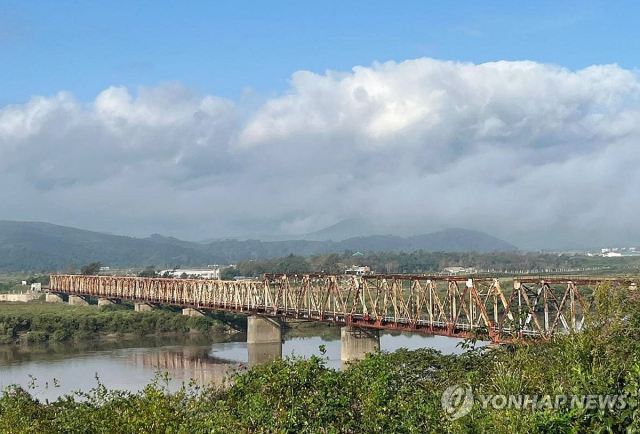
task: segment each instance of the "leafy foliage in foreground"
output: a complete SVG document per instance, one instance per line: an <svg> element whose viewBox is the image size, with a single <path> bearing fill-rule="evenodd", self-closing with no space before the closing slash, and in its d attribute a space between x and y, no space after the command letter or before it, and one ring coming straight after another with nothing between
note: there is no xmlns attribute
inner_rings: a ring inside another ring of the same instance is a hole
<svg viewBox="0 0 640 434"><path fill-rule="evenodd" d="M342 372L327 368L322 358L278 360L234 376L228 386L217 388L200 388L192 384L172 393L167 390L159 379L138 393L111 391L100 385L88 393L65 397L51 403L40 403L21 387L9 387L0 398L0 432L17 433L61 432L74 433L236 433L259 432L284 433L448 433L486 432L499 433L530 433L637 432L640 428L638 393L640 385L640 340L636 337L640 326L640 306L638 300L624 288L613 290L604 287L595 298L600 314L583 333L558 337L552 342L487 351L471 351L459 356L447 355L428 349L374 355ZM442 392L449 386L468 382L475 394L584 395L627 395L628 406L622 409L594 410L583 408L529 409L524 410L484 408L477 399L469 414L457 420L448 419L441 407Z"/></svg>

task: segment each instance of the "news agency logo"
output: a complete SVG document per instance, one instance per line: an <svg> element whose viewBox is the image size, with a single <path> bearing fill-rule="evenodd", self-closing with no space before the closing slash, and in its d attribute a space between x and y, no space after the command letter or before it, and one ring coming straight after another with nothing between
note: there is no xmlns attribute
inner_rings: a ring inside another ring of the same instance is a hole
<svg viewBox="0 0 640 434"><path fill-rule="evenodd" d="M455 420L468 414L471 410L474 403L474 399L472 389L469 384L465 383L466 384L455 385L448 387L443 393L441 400L442 407L446 414L451 420Z"/></svg>
<svg viewBox="0 0 640 434"><path fill-rule="evenodd" d="M479 394L474 396L472 388L468 383L449 386L443 393L441 399L441 404L445 413L452 421L468 415L477 400L480 408L484 410L489 408L497 410L513 409L533 411L540 410L556 410L565 408L591 410L623 410L628 407L628 397L624 395L529 395L525 394L517 395L504 395L500 394L492 395Z"/></svg>

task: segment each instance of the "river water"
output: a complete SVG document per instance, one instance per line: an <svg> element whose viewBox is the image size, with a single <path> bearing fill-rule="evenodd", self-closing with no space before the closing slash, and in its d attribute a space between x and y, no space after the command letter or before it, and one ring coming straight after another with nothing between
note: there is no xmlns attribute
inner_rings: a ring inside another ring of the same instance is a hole
<svg viewBox="0 0 640 434"><path fill-rule="evenodd" d="M213 382L219 385L232 369L246 369L248 354L244 334L218 337L218 341L199 337L160 337L111 342L95 342L80 344L54 345L31 347L0 346L0 387L16 384L32 388L31 393L40 400L52 400L77 390L88 391L97 385L96 375L107 388L135 391L140 390L155 378L158 372L167 372L170 378L167 387L173 391L192 378L201 384ZM339 328L333 326L330 332L323 331L307 337L285 336L282 351L283 356L292 355L306 357L313 355L321 356L319 346L325 345L328 366L337 369L341 368ZM461 339L402 333L382 333L380 339L381 349L389 352L402 348L414 349L430 347L446 353L459 353L463 350L457 346Z"/></svg>

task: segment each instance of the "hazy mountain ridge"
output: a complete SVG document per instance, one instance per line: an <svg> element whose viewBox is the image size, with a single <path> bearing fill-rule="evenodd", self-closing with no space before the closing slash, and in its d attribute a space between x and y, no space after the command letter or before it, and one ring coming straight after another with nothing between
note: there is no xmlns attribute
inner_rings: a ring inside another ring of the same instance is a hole
<svg viewBox="0 0 640 434"><path fill-rule="evenodd" d="M300 238L311 241L341 241L352 238L376 235L380 235L380 230L373 224L369 220L360 218L351 218L339 222L326 228L307 234Z"/></svg>
<svg viewBox="0 0 640 434"><path fill-rule="evenodd" d="M516 251L516 247L504 241L481 232L461 229L450 229L430 234L413 236L404 238L392 235L377 235L349 238L338 242L326 241L292 240L288 241L232 240L221 240L206 244L185 241L156 234L146 238L137 238L107 234L38 222L0 221L0 269L12 271L21 270L60 270L72 264L79 266L94 261L99 261L112 267L135 267L153 265L160 267L197 266L212 264L227 264L241 260L269 258L293 254L306 256L321 253L341 252L346 250L359 251L411 251L415 250L465 252Z"/></svg>

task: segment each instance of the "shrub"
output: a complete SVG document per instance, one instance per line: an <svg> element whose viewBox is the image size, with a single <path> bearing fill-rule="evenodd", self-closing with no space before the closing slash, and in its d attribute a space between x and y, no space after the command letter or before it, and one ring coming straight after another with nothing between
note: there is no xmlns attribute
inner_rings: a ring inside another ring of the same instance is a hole
<svg viewBox="0 0 640 434"><path fill-rule="evenodd" d="M26 332L25 339L26 337L26 342L31 344L36 343L40 343L45 342L49 340L49 338L48 334L44 332L35 331L31 331L27 333Z"/></svg>
<svg viewBox="0 0 640 434"><path fill-rule="evenodd" d="M72 337L72 333L68 330L62 329L58 329L53 333L52 338L54 341L61 342L65 341L71 338Z"/></svg>

